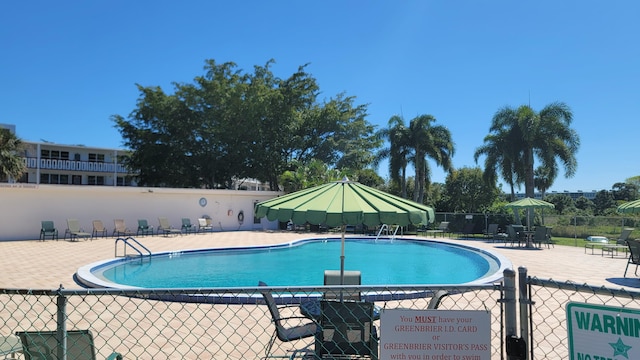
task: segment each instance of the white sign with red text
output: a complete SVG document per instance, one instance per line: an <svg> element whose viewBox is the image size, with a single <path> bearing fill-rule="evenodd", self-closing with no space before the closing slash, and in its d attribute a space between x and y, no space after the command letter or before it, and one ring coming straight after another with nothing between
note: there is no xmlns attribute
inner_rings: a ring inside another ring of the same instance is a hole
<svg viewBox="0 0 640 360"><path fill-rule="evenodd" d="M443 310L420 310L386 309L381 312L380 323L380 360L490 360L491 346L491 315L489 311Z"/></svg>

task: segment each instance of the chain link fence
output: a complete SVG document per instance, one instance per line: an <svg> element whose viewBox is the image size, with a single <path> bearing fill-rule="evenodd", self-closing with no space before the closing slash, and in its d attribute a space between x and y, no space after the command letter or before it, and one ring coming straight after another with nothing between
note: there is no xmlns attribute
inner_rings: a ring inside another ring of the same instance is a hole
<svg viewBox="0 0 640 360"><path fill-rule="evenodd" d="M89 330L97 359L105 359L116 352L126 359L261 359L267 356L288 358L297 354L303 355L314 349L314 336L292 341L282 341L274 336L276 328L266 303L267 295L273 296L282 318L295 317L282 326L289 328L312 322L313 314L304 314L304 307L319 300L326 291L360 291L367 302L375 304L377 311L388 309L428 310L433 294L439 291L448 294L440 300L438 309L455 310L485 310L491 313L492 358L503 358L502 293L501 283L466 287L454 286L427 287L415 286L389 287L341 286L319 287L265 287L198 290L190 289L117 290L107 289L67 290L36 290L0 289L0 348L5 356L14 356L19 359L27 359L19 340L13 334L24 332L50 332L54 338L48 341L48 349L32 349L32 359L62 359L62 343L69 359L74 359L74 352L92 352L89 347L76 350L79 346L72 334L79 330ZM68 333L66 340L55 339L57 332ZM49 357L37 357L40 352L47 352ZM379 319L375 319L374 326L379 329Z"/></svg>
<svg viewBox="0 0 640 360"><path fill-rule="evenodd" d="M594 305L631 308L636 309L640 308L640 292L612 288L603 286L599 287L584 284L580 285L569 281L558 281L550 279L541 279L529 276L525 281L520 283L520 287L527 287L530 295L528 299L520 299L522 305L529 307L528 325L531 329L530 344L530 359L570 359L569 351L566 307L569 302L576 302Z"/></svg>

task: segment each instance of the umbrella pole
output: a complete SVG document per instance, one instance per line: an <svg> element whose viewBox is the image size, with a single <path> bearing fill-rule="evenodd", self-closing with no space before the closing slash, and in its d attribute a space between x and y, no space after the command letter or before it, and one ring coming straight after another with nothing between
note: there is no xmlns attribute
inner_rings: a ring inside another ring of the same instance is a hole
<svg viewBox="0 0 640 360"><path fill-rule="evenodd" d="M341 249L340 264L340 285L344 285L344 261L345 257L344 253L345 239L346 225L343 224L342 227ZM340 293L340 302L343 302L343 291L341 288Z"/></svg>
<svg viewBox="0 0 640 360"><path fill-rule="evenodd" d="M340 284L343 285L344 283L344 265L345 253L344 249L345 245L345 236L346 226L342 225L341 234L342 232L341 245L340 266Z"/></svg>

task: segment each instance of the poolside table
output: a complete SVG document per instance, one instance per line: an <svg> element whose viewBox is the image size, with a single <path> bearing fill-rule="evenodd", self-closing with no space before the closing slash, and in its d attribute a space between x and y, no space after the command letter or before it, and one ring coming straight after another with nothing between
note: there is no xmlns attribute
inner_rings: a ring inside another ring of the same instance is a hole
<svg viewBox="0 0 640 360"><path fill-rule="evenodd" d="M608 238L607 238L603 236L588 236L586 239L587 243L585 245L585 255L587 251L587 249L591 249L592 251L592 256L594 253L594 248L603 246L602 247L608 244Z"/></svg>

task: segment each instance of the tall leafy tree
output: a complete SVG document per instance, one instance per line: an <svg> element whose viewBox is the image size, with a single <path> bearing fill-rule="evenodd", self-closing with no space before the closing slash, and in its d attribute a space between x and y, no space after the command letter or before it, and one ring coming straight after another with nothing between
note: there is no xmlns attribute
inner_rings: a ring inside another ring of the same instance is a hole
<svg viewBox="0 0 640 360"><path fill-rule="evenodd" d="M423 203L425 192L428 188L430 175L430 168L428 163L428 159L434 160L437 165L442 167L445 171L450 172L453 170L452 160L455 150L450 131L444 126L434 124L436 120L432 115L420 115L411 120L409 127L409 147L412 152L412 158L416 174L414 194L414 201Z"/></svg>
<svg viewBox="0 0 640 360"><path fill-rule="evenodd" d="M573 119L573 115L570 109L566 104L558 102L546 106L537 114L531 107L524 105L517 109L505 108L498 112L494 118L494 126L509 126L514 125L518 127L522 134L521 150L524 170L524 180L526 197L534 197L534 164L537 158L541 166L548 169L557 169L557 160L562 164L565 170L565 177L569 178L573 176L577 168L576 154L580 144L579 137L576 132L570 126Z"/></svg>
<svg viewBox="0 0 640 360"><path fill-rule="evenodd" d="M554 168L542 167L538 167L534 172L534 184L535 188L541 192L541 197L544 199L547 190L552 186L556 176L557 168L553 167Z"/></svg>
<svg viewBox="0 0 640 360"><path fill-rule="evenodd" d="M461 169L453 171L446 177L444 198L442 211L478 212L482 212L488 209L499 194L495 181L492 185L484 181L481 168L472 168L464 167Z"/></svg>
<svg viewBox="0 0 640 360"><path fill-rule="evenodd" d="M374 162L378 164L384 159L388 159L390 179L400 186L400 196L407 199L407 167L409 163L409 156L411 152L410 143L410 134L409 130L405 125L402 117L395 115L388 120L388 128L378 131L378 136L389 141L390 146L379 151Z"/></svg>
<svg viewBox="0 0 640 360"><path fill-rule="evenodd" d="M480 156L485 155L485 162L484 166L483 177L487 183L491 184L496 183L498 174L505 180L510 189L511 201L515 201L515 187L524 182L521 177L524 172L522 168L522 163L518 146L521 135L519 129L515 127L509 127L505 128L499 128L487 135L484 139L484 144L475 151L474 158L477 163Z"/></svg>
<svg viewBox="0 0 640 360"><path fill-rule="evenodd" d="M213 60L207 60L205 67L206 75L196 77L192 84L174 84L174 94L166 94L158 87L138 87L141 94L136 107L127 120L118 114L112 117L132 153L127 164L133 169L139 169L139 183L146 185L185 187L230 187L236 178L254 178L269 183L272 190L278 190L281 175L316 159L331 167L349 167L358 170L371 164L371 153L378 145L378 140L374 135L374 128L366 120L366 105L355 105L355 98L341 94L322 103L316 101L319 90L316 80L301 67L288 78L278 78L271 71L272 60L261 66L255 66L252 73L242 73L233 62L218 64Z"/></svg>
<svg viewBox="0 0 640 360"><path fill-rule="evenodd" d="M0 128L0 179L7 179L11 178L18 181L22 175L26 172L26 166L22 158L19 153L22 147L22 141L12 132L8 129Z"/></svg>

